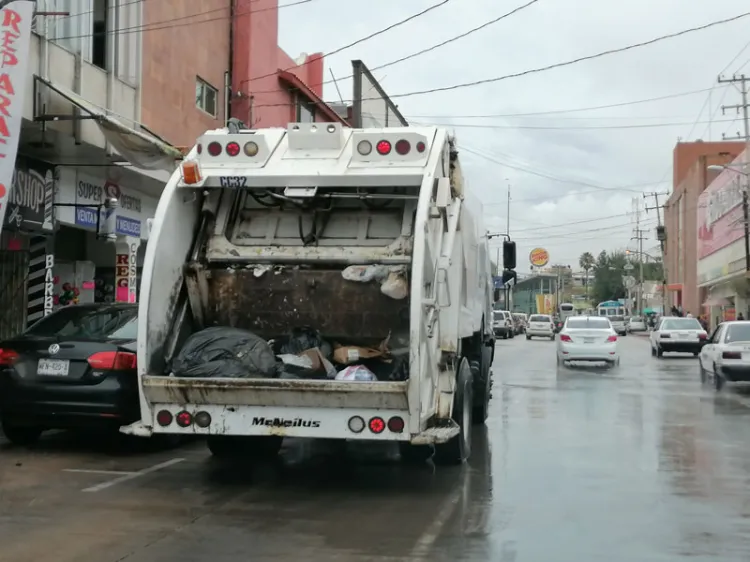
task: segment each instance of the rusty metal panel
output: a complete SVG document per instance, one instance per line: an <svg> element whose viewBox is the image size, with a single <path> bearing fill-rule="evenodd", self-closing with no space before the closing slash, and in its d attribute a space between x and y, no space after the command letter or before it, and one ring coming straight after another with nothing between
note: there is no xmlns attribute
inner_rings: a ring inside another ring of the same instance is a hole
<svg viewBox="0 0 750 562"><path fill-rule="evenodd" d="M408 409L407 392L407 382L358 382L354 384L349 381L265 379L193 379L174 377L147 376L143 378L144 395L151 404L220 404L230 406L240 406L338 408Z"/></svg>
<svg viewBox="0 0 750 562"><path fill-rule="evenodd" d="M222 325L247 329L265 338L272 338L286 333L293 327L310 326L319 330L325 337L350 342L372 343L381 341L390 334L409 333L409 299L395 300L381 293L379 282L361 283L344 280L340 270L308 270L289 267L279 270L269 271L257 277L252 269L228 269L211 271L209 279L209 304L206 316L208 325Z"/></svg>

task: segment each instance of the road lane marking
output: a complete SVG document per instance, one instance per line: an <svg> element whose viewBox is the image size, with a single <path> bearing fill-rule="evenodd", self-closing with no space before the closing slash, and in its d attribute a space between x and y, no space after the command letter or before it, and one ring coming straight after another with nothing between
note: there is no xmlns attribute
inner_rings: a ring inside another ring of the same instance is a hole
<svg viewBox="0 0 750 562"><path fill-rule="evenodd" d="M410 554L409 560L421 560L430 555L434 545L441 533L444 526L451 518L459 504L464 492L464 486L468 481L465 474L461 474L457 483L451 493L441 506L433 520L415 544ZM469 469L465 465L464 470ZM466 480L466 482L461 482L461 480Z"/></svg>
<svg viewBox="0 0 750 562"><path fill-rule="evenodd" d="M129 481L134 479L179 463L184 461L184 458L176 458L135 472L123 475L103 483L83 489L82 492L98 492L124 482Z"/></svg>
<svg viewBox="0 0 750 562"><path fill-rule="evenodd" d="M135 472L129 471L98 470L94 469L63 469L63 471L68 472L74 473L97 474L120 475L126 475L135 474Z"/></svg>

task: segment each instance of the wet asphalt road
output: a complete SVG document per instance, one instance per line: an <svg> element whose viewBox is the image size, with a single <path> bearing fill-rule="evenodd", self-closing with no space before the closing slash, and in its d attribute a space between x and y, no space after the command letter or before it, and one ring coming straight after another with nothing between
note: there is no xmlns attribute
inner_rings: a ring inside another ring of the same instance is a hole
<svg viewBox="0 0 750 562"><path fill-rule="evenodd" d="M150 450L142 444L95 441L68 434L50 435L31 450L0 445L0 561L23 562L53 559L57 562L102 562L373 561L416 560L491 562L750 561L750 396L729 388L718 396L698 382L697 359L690 357L651 358L645 337L631 336L621 339L622 364L617 370L556 368L553 342L518 338L497 343L494 398L487 427L476 430L472 462L459 470L401 466L393 449L352 444L345 450L333 443L296 442L286 446L278 463L265 466L223 466L212 461L200 441L167 450Z"/></svg>

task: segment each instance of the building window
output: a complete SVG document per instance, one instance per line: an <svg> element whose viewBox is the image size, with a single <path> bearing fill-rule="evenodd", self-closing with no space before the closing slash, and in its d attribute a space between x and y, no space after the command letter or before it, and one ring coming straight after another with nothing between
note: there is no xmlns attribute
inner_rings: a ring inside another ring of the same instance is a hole
<svg viewBox="0 0 750 562"><path fill-rule="evenodd" d="M218 90L200 78L196 78L196 106L213 117L217 117L217 108Z"/></svg>
<svg viewBox="0 0 750 562"><path fill-rule="evenodd" d="M297 109L296 116L296 121L302 123L310 123L315 122L315 108L314 103L308 100L298 97Z"/></svg>

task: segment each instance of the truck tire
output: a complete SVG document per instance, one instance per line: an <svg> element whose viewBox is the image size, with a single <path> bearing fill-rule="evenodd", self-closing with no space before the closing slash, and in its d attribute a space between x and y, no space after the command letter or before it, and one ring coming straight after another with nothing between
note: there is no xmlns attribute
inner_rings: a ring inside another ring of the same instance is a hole
<svg viewBox="0 0 750 562"><path fill-rule="evenodd" d="M488 415L492 383L491 379L492 351L491 349L484 347L481 353L482 358L481 362L477 361L470 362L474 386L473 393L473 407L472 420L473 424L477 425L485 423Z"/></svg>
<svg viewBox="0 0 750 562"><path fill-rule="evenodd" d="M218 458L245 458L251 460L262 460L272 458L278 454L283 442L283 437L275 436L264 437L254 436L209 436L207 439L207 446L212 455Z"/></svg>
<svg viewBox="0 0 750 562"><path fill-rule="evenodd" d="M460 431L456 436L447 442L435 445L435 452L433 460L436 465L459 465L469 458L471 451L471 436L473 407L473 385L471 369L467 360L463 358L458 368L452 418L459 426Z"/></svg>

